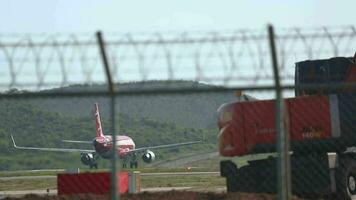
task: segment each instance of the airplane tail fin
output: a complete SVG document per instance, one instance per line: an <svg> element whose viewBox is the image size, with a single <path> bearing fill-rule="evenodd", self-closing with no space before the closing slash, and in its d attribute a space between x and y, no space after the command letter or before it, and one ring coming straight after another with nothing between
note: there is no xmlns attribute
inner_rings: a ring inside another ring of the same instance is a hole
<svg viewBox="0 0 356 200"><path fill-rule="evenodd" d="M102 129L100 117L98 103L95 103L95 108L94 112L95 116L96 128L96 137L103 137L104 135Z"/></svg>

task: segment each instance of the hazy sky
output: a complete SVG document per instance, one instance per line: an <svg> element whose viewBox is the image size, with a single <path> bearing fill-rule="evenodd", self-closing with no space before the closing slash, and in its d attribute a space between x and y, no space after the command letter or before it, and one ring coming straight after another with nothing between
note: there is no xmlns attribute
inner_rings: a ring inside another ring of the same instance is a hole
<svg viewBox="0 0 356 200"><path fill-rule="evenodd" d="M114 32L161 31L214 30L249 28L263 28L267 23L271 23L279 27L304 26L335 26L356 24L356 0L350 0L337 1L333 0L222 0L218 1L200 0L178 0L174 1L162 0L139 1L135 0L123 1L118 0L114 1L104 0L20 0L1 0L0 5L0 33L29 33L44 32L48 33L59 32L91 32L99 30Z"/></svg>

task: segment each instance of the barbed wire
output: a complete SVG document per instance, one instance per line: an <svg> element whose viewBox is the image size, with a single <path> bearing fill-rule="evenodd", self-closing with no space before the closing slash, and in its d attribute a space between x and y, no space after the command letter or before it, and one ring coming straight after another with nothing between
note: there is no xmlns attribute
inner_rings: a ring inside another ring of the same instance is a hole
<svg viewBox="0 0 356 200"><path fill-rule="evenodd" d="M230 86L273 85L273 80L267 34L267 30L234 30L226 31L168 33L126 34L104 34L105 43L107 47L112 74L114 81L119 83L137 81L166 80L190 80L225 86ZM39 89L77 84L105 83L105 77L95 35L85 34L80 35L72 34L56 34L24 35L18 34L16 35L0 35L0 89L4 90L12 88ZM327 58L337 56L343 56L352 57L356 50L356 31L355 26L343 27L295 28L276 30L278 55L281 71L281 78L284 84L292 84L294 79L294 63L302 60Z"/></svg>

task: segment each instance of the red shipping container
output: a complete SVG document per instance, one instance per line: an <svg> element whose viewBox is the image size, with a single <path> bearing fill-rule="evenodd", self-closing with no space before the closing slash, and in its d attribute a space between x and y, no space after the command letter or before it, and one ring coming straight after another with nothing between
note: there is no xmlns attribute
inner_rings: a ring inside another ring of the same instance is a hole
<svg viewBox="0 0 356 200"><path fill-rule="evenodd" d="M58 195L81 194L109 194L111 190L111 173L105 172L98 173L89 173L67 174L57 174L57 183ZM118 191L122 194L128 192L128 172L120 172L120 175L117 176L118 186Z"/></svg>

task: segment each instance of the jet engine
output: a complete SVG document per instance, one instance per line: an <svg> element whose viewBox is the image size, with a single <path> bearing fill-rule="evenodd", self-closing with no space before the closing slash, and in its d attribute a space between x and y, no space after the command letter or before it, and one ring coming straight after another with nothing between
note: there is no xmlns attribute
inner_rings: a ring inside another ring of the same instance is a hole
<svg viewBox="0 0 356 200"><path fill-rule="evenodd" d="M146 163L150 163L155 160L155 155L152 151L148 150L146 150L146 151L142 156L143 161Z"/></svg>
<svg viewBox="0 0 356 200"><path fill-rule="evenodd" d="M96 157L93 153L81 153L81 161L84 165L88 165L91 168L95 167L96 168L97 168Z"/></svg>

